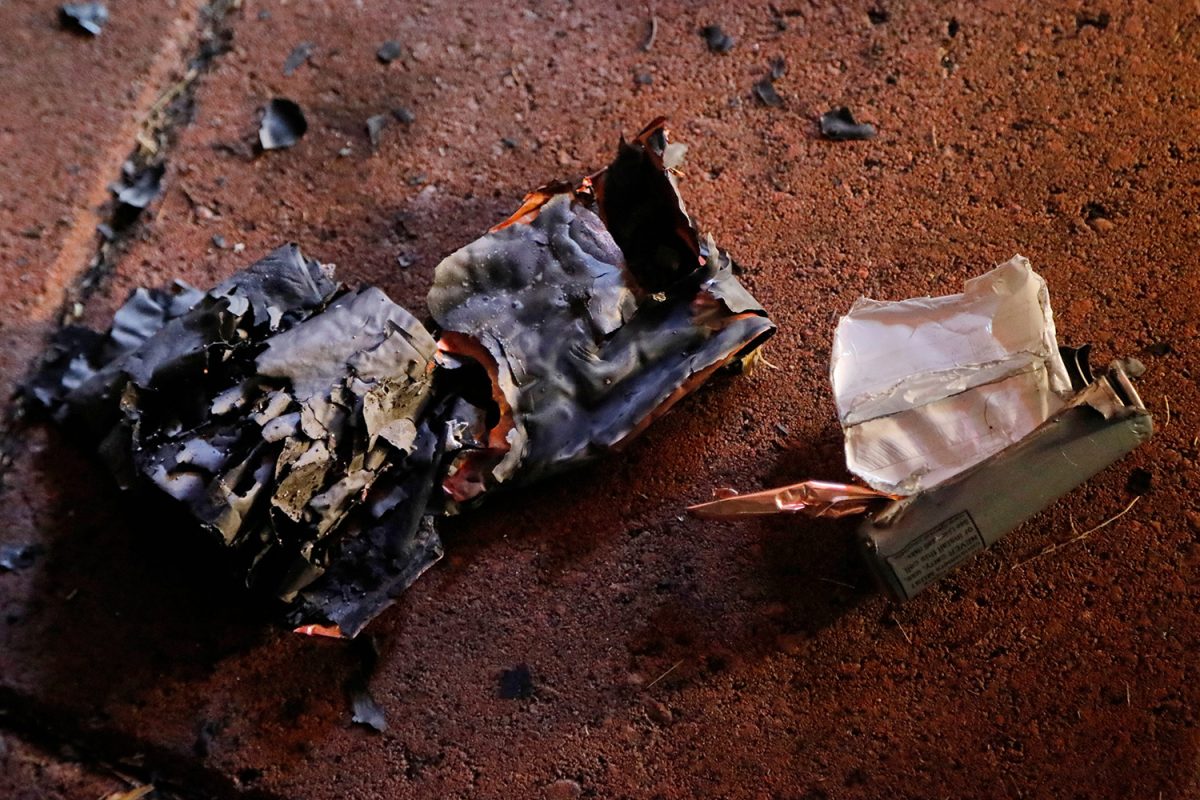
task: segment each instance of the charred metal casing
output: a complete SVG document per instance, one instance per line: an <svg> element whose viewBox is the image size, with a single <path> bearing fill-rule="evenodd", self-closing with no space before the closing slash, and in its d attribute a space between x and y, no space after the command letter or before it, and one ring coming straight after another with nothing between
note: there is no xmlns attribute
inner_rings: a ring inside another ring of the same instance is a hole
<svg viewBox="0 0 1200 800"><path fill-rule="evenodd" d="M885 589L898 600L908 600L984 548L992 545L1013 529L1151 437L1153 422L1120 362L1112 364L1106 374L1077 393L1064 408L1018 442L946 482L888 505L859 528L860 546L872 570Z"/></svg>

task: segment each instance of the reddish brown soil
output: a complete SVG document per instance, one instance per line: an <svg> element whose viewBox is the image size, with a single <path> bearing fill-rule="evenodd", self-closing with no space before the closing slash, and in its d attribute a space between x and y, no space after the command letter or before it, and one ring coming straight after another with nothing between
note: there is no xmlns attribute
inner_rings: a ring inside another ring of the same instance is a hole
<svg viewBox="0 0 1200 800"><path fill-rule="evenodd" d="M344 646L282 633L201 571L211 565L176 544L189 534L154 508L131 505L69 441L40 427L22 431L7 482L1 541L42 541L49 551L33 570L0 576L0 700L112 753L137 753L177 781L228 797L245 790L283 798L572 797L619 798L1200 797L1200 601L1200 361L1197 357L1200 217L1200 10L1187 3L883 3L888 19L874 23L862 1L829 8L782 2L788 30L778 31L766 4L658 2L655 44L645 53L646 4L534 3L528 11L485 2L422 4L406 15L390 5L296 3L235 11L233 46L200 81L195 116L171 151L166 190L85 316L99 325L133 286L179 277L207 286L283 240L296 240L351 282L374 282L418 310L438 259L513 211L524 191L551 177L572 177L606 162L618 136L665 112L690 148L683 190L693 216L747 267L744 279L781 327L767 354L778 369L718 379L654 426L627 452L581 472L501 499L448 525L448 557L372 626L383 656L372 686L391 723L382 736L352 725L341 687L355 664ZM875 592L850 547L851 525L785 519L733 525L684 518L680 510L718 485L754 487L806 477L845 477L826 371L833 323L859 295L889 298L955 291L964 279L1020 252L1049 280L1063 343L1094 342L1096 362L1133 353L1149 367L1140 387L1160 426L1152 442L911 603L894 610ZM257 111L273 95L302 103L311 129L295 149L253 156ZM1026 565L1026 558L1125 507L1127 473L1140 465L1153 473L1153 490L1116 524ZM827 143L817 136L816 116L842 103L881 130L872 142ZM532 668L533 698L501 700L497 676L520 662ZM781 109L758 105L749 88L782 55ZM373 152L364 120L405 105L417 120L388 127ZM729 55L708 54L697 28L716 21L738 39ZM317 45L310 63L284 78L282 60L302 40ZM381 66L374 51L388 37L405 44L402 60ZM108 98L87 96L76 125L108 112ZM36 197L54 182L8 187L6 197ZM0 37L63 35L14 23ZM5 237L22 224L5 203Z"/></svg>
<svg viewBox="0 0 1200 800"><path fill-rule="evenodd" d="M32 746L13 736L0 736L0 795L9 800L74 800L79 797L95 800L125 791L126 785L114 777L89 771L87 767L60 754L56 755Z"/></svg>

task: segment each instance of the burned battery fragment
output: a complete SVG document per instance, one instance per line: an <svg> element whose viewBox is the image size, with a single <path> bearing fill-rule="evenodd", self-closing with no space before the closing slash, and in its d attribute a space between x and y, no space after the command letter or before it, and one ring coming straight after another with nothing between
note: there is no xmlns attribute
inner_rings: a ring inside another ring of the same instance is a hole
<svg viewBox="0 0 1200 800"><path fill-rule="evenodd" d="M847 466L872 488L812 481L742 495L720 489L717 499L688 509L699 517L727 519L760 514L799 512L815 516L867 515L858 532L862 552L881 585L897 600L911 597L1149 438L1153 423L1130 379L1141 367L1134 360L1116 361L1097 379L1088 364L1089 347L1059 347L1046 284L1019 255L967 283L962 294L887 302L859 299L839 322L834 337L829 374L844 435Z"/></svg>
<svg viewBox="0 0 1200 800"><path fill-rule="evenodd" d="M899 600L908 599L1029 518L1150 438L1153 428L1152 421L1122 365L1116 361L1105 374L1070 399L1064 407L1014 445L975 464L960 475L926 491L896 501L860 527L859 540L868 563L886 590Z"/></svg>
<svg viewBox="0 0 1200 800"><path fill-rule="evenodd" d="M482 448L466 450L456 458L444 486L457 503L470 500L501 484L526 483L621 446L721 366L753 352L775 329L763 310L734 277L732 260L710 240L701 240L683 207L672 170L683 151L670 143L663 120L654 121L631 142L622 141L613 164L576 185L551 184L531 193L513 216L444 260L437 269L428 302L441 331L439 359L447 368L480 368L488 376L494 412Z"/></svg>
<svg viewBox="0 0 1200 800"><path fill-rule="evenodd" d="M30 393L68 424L86 430L123 484L150 483L176 500L234 554L249 583L290 602L299 598L300 619L339 626L350 636L441 555L435 532L421 525L439 457L440 432L427 412L432 396L431 365L436 343L422 325L376 288L344 293L324 268L291 246L281 248L206 294L179 284L173 291L136 290L105 335L78 336L57 349L31 386Z"/></svg>
<svg viewBox="0 0 1200 800"><path fill-rule="evenodd" d="M435 520L455 503L475 499L494 486L526 483L622 445L723 365L748 356L775 330L764 311L734 276L734 262L710 240L699 237L679 198L673 173L684 148L670 144L661 119L621 146L612 165L574 185L552 184L530 195L513 217L441 263L429 298L440 339L377 288L346 290L333 280L332 270L303 257L295 246L283 247L206 293L180 282L168 289L137 289L103 333L73 327L60 332L26 389L26 396L97 447L122 487L151 487L175 499L226 552L247 584L288 604L286 618L300 633L351 638L443 555Z"/></svg>

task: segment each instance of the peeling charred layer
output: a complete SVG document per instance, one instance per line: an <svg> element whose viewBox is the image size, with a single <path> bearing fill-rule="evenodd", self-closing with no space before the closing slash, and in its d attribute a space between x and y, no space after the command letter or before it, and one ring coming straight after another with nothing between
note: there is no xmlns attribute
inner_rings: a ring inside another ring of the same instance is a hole
<svg viewBox="0 0 1200 800"><path fill-rule="evenodd" d="M512 408L501 386L500 370L497 358L474 338L465 334L449 331L443 333L438 345L440 351L481 369L491 389L488 408L496 417L488 421L486 445L465 450L453 463L443 483L447 495L456 503L468 502L481 494L487 489L487 478L513 448L509 436L516 428Z"/></svg>
<svg viewBox="0 0 1200 800"><path fill-rule="evenodd" d="M637 136L632 144L621 141L615 161L592 179L597 210L610 234L623 253L626 265L645 292L660 292L694 272L702 260L697 234L683 207L669 170L664 163L664 155L668 144L665 120L659 118Z"/></svg>

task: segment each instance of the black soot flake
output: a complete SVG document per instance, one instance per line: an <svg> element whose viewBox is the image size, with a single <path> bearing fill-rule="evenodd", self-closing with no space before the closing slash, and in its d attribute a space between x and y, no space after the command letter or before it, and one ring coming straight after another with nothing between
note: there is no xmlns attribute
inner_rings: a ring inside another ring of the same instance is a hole
<svg viewBox="0 0 1200 800"><path fill-rule="evenodd" d="M380 114L369 117L366 121L366 128L371 146L376 149L380 144L382 132L387 126L392 116L389 114Z"/></svg>
<svg viewBox="0 0 1200 800"><path fill-rule="evenodd" d="M786 60L781 57L771 59L768 74L752 86L753 93L759 102L768 107L779 107L783 105L783 100L775 88L774 83L786 75L787 69Z"/></svg>
<svg viewBox="0 0 1200 800"><path fill-rule="evenodd" d="M59 17L60 23L64 28L92 36L98 36L109 19L109 12L105 3L95 2L71 3L60 6L59 11Z"/></svg>
<svg viewBox="0 0 1200 800"><path fill-rule="evenodd" d="M1149 493L1152 487L1152 473L1146 469L1139 467L1133 469L1129 474L1126 487L1128 493L1136 496L1140 496Z"/></svg>
<svg viewBox="0 0 1200 800"><path fill-rule="evenodd" d="M1169 342L1163 341L1157 341L1148 346L1144 351L1149 355L1159 357L1168 355L1173 352L1173 347Z"/></svg>
<svg viewBox="0 0 1200 800"><path fill-rule="evenodd" d="M1082 12L1076 13L1076 28L1078 32L1087 27L1091 27L1100 30L1106 30L1111 22L1111 14L1105 10L1098 13Z"/></svg>
<svg viewBox="0 0 1200 800"><path fill-rule="evenodd" d="M776 90L772 79L768 75L753 85L753 92L758 101L764 105L770 107L778 107L782 105L782 99Z"/></svg>
<svg viewBox="0 0 1200 800"><path fill-rule="evenodd" d="M351 644L351 651L359 660L359 664L346 683L346 689L351 705L353 723L367 727L381 733L387 730L386 714L369 690L369 682L375 671L379 658L379 652L375 640L368 635L357 639Z"/></svg>
<svg viewBox="0 0 1200 800"><path fill-rule="evenodd" d="M397 40L386 40L378 48L376 52L376 57L380 63L387 64L399 58L402 53L402 46Z"/></svg>
<svg viewBox="0 0 1200 800"><path fill-rule="evenodd" d="M527 664L521 663L510 669L503 670L500 675L498 691L500 699L527 699L533 696L534 688L531 670Z"/></svg>
<svg viewBox="0 0 1200 800"><path fill-rule="evenodd" d="M134 215L144 209L160 194L162 177L165 173L165 165L160 163L139 168L131 162L127 162L123 167L122 181L109 187L115 192L118 204L124 207L123 212Z"/></svg>
<svg viewBox="0 0 1200 800"><path fill-rule="evenodd" d="M857 122L848 108L843 106L822 114L820 118L820 132L824 138L835 141L866 140L875 137L877 132L875 127L868 123L861 123Z"/></svg>
<svg viewBox="0 0 1200 800"><path fill-rule="evenodd" d="M264 112L259 131L259 141L263 150L285 149L294 146L306 133L308 126L301 107L294 101L284 98L274 98L268 104Z"/></svg>
<svg viewBox="0 0 1200 800"><path fill-rule="evenodd" d="M382 708L368 691L360 690L352 693L351 697L352 713L352 719L353 723L367 727L381 733L387 730L386 716Z"/></svg>
<svg viewBox="0 0 1200 800"><path fill-rule="evenodd" d="M43 551L42 546L35 544L2 544L0 548L0 571L9 571L13 572L30 568Z"/></svg>
<svg viewBox="0 0 1200 800"><path fill-rule="evenodd" d="M735 44L735 39L724 31L719 25L708 25L701 29L700 34L705 40L709 51L715 53L727 53L732 50Z"/></svg>
<svg viewBox="0 0 1200 800"><path fill-rule="evenodd" d="M309 60L315 49L315 45L311 42L306 41L300 43L292 50L284 61L283 72L284 76L290 76L301 66Z"/></svg>

